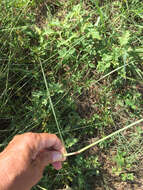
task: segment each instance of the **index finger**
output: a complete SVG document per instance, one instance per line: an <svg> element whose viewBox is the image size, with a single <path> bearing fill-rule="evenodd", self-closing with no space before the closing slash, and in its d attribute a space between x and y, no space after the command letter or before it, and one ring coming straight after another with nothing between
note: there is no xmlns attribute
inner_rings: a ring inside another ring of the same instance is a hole
<svg viewBox="0 0 143 190"><path fill-rule="evenodd" d="M33 133L34 137L33 135L33 140L31 139L32 140L31 145L32 146L34 147L31 149L34 149L34 153L32 157L34 157L35 158L38 153L43 150L46 149L56 150L62 152L60 153L65 153L65 149L61 141L56 135L47 133Z"/></svg>

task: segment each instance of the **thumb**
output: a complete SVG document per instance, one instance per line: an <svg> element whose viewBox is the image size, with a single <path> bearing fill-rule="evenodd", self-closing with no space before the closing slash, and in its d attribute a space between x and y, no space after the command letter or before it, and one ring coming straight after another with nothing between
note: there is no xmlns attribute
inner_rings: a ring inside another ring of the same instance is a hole
<svg viewBox="0 0 143 190"><path fill-rule="evenodd" d="M40 152L38 157L39 157L41 163L44 167L48 165L49 164L51 164L55 162L60 162L65 160L65 159L62 154L61 152L57 151L51 151L47 150L49 151L44 151Z"/></svg>

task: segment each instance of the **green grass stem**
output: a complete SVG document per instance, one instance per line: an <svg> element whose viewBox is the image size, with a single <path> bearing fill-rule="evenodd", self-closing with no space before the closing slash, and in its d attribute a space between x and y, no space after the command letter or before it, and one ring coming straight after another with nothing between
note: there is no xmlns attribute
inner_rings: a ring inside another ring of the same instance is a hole
<svg viewBox="0 0 143 190"><path fill-rule="evenodd" d="M41 70L43 75L45 86L46 86L47 94L49 100L50 106L52 110L55 120L57 128L59 132L59 134L63 144L64 144L64 142L61 132L59 124L56 116L53 104L51 98L50 93L47 82L43 68L42 64L40 59L39 58L40 67L41 65Z"/></svg>
<svg viewBox="0 0 143 190"><path fill-rule="evenodd" d="M118 135L117 134L122 132L127 129L135 125L141 123L139 122L143 122L143 119L141 119L129 125L124 127L125 128L120 129L105 137L95 142L94 142L91 144L75 152L64 154L65 157L68 157L74 155L79 154L83 152L96 145L114 136L114 135Z"/></svg>

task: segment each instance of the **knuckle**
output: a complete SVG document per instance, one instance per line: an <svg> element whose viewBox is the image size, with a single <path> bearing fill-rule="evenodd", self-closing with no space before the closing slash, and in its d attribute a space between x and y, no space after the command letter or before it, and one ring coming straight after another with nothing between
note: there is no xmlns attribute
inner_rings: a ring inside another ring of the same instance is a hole
<svg viewBox="0 0 143 190"><path fill-rule="evenodd" d="M35 138L35 134L31 132L28 132L23 134L19 134L15 136L14 135L13 141L21 140L24 141L22 140L27 141L34 139Z"/></svg>
<svg viewBox="0 0 143 190"><path fill-rule="evenodd" d="M56 144L61 145L61 142L57 135L53 134L52 133L52 138L55 140Z"/></svg>
<svg viewBox="0 0 143 190"><path fill-rule="evenodd" d="M34 139L34 135L33 134L28 132L29 133L25 133L21 135L18 135L18 137L16 137L19 145L20 147L20 145L24 147L22 148L27 148L31 143Z"/></svg>
<svg viewBox="0 0 143 190"><path fill-rule="evenodd" d="M29 137L33 137L34 135L34 133L30 132L28 132L24 134L25 136Z"/></svg>
<svg viewBox="0 0 143 190"><path fill-rule="evenodd" d="M29 141L30 140L34 140L36 136L36 134L31 132L28 132L24 134L25 138L25 139Z"/></svg>
<svg viewBox="0 0 143 190"><path fill-rule="evenodd" d="M58 139L57 135L53 134L51 134L54 139Z"/></svg>
<svg viewBox="0 0 143 190"><path fill-rule="evenodd" d="M25 135L24 138L25 136L24 140L25 138L25 142L29 143L35 141L37 135L35 133L30 132L23 134Z"/></svg>

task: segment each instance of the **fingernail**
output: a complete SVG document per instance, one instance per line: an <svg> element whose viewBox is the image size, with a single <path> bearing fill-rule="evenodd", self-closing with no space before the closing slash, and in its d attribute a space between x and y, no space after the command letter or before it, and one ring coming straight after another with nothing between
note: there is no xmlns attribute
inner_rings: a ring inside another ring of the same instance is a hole
<svg viewBox="0 0 143 190"><path fill-rule="evenodd" d="M62 161L62 157L63 158L61 153L59 152L53 152L53 162Z"/></svg>

